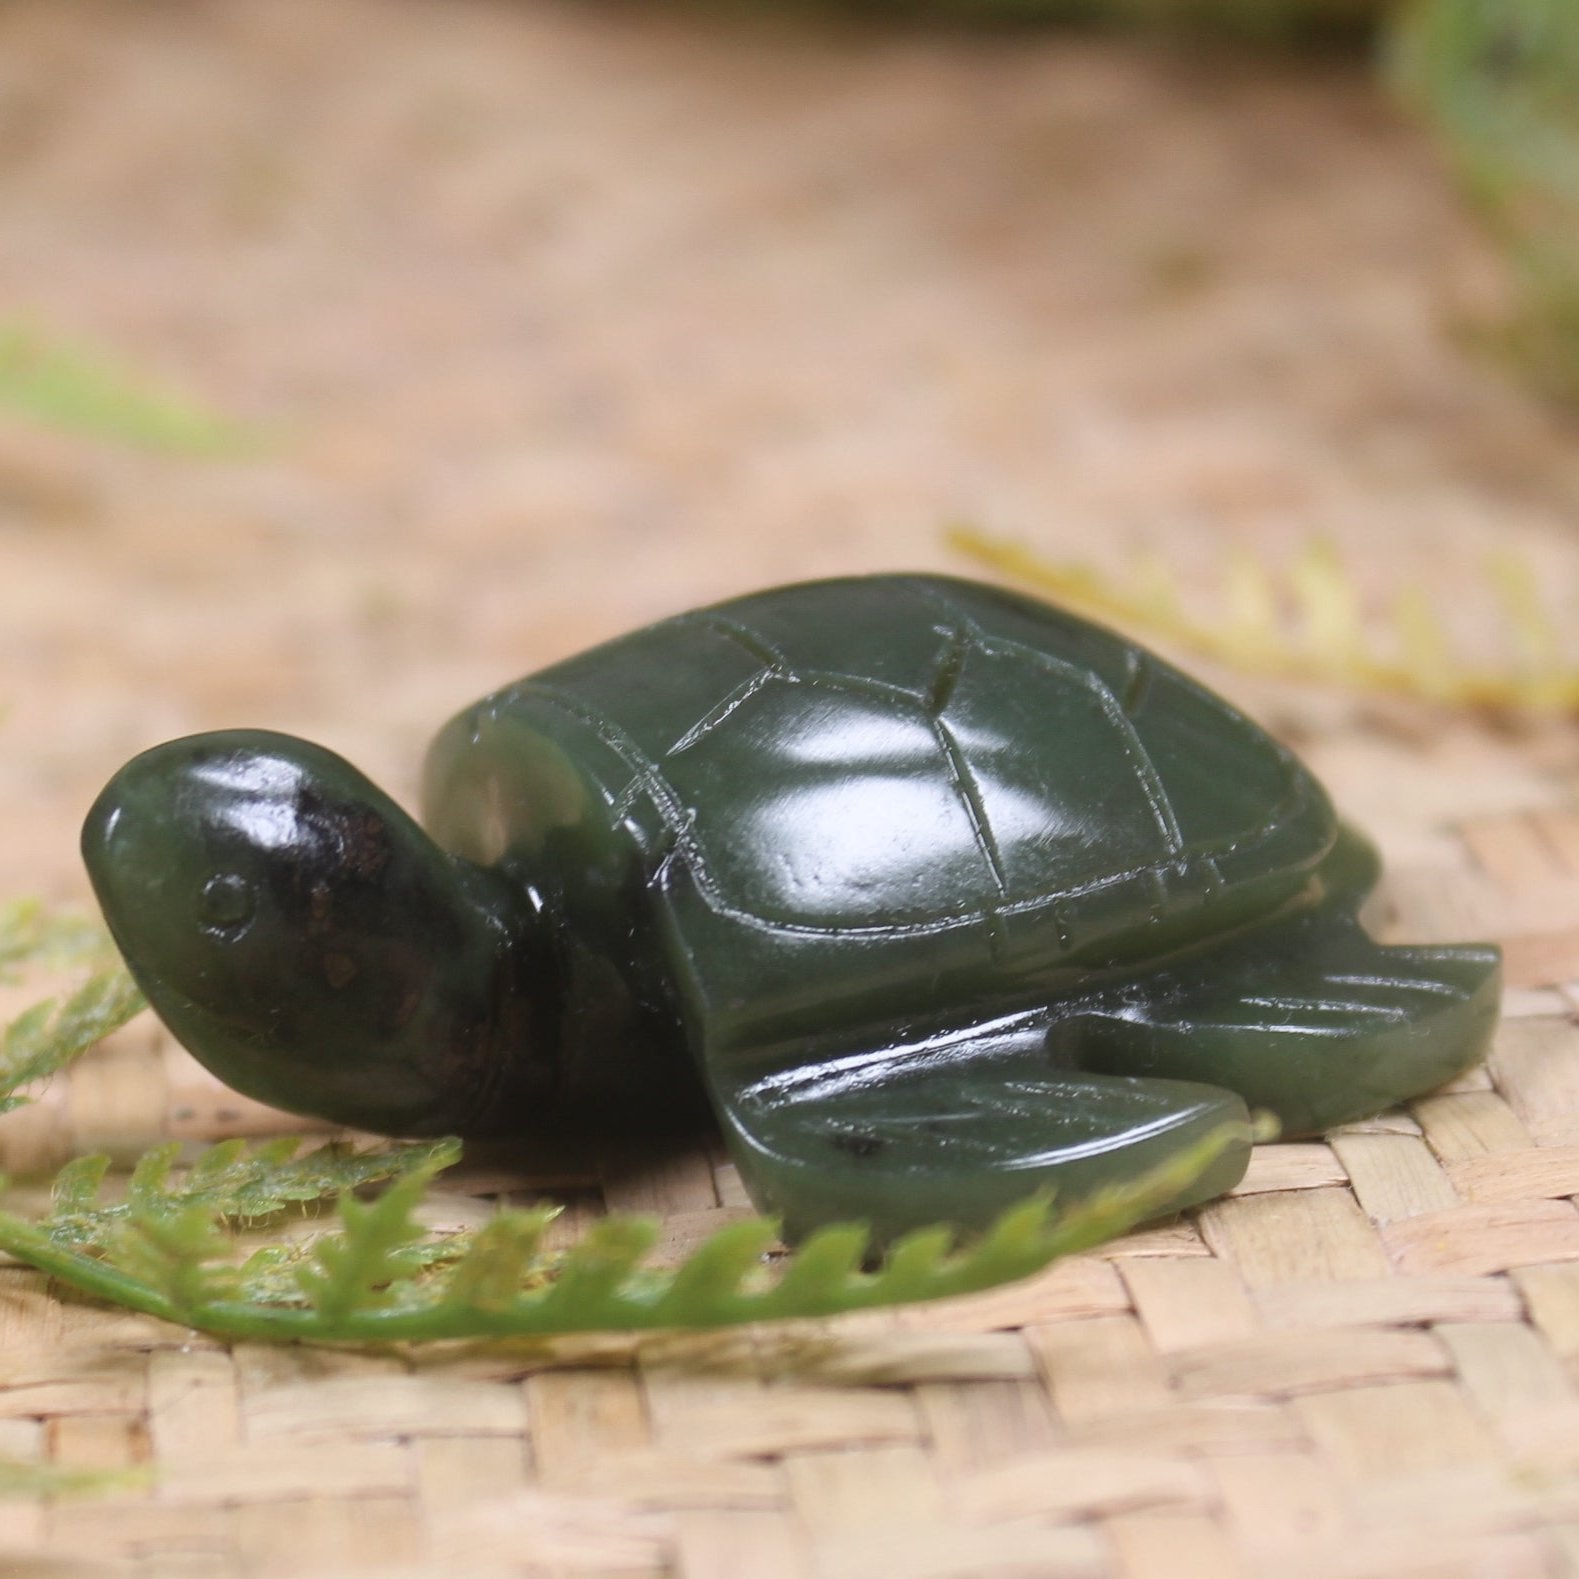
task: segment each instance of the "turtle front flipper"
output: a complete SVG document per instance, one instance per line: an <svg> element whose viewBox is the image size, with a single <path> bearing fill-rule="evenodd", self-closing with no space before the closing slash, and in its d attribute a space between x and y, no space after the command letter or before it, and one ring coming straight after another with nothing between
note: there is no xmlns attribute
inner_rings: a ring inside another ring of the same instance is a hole
<svg viewBox="0 0 1579 1579"><path fill-rule="evenodd" d="M1463 1071L1483 1055L1498 1015L1501 955L1491 946L1382 946L1373 941L1351 917L1328 910L1247 934L1220 948L1141 980L1063 1020L1055 1030L1054 1044L1065 1058L1089 1071L1218 1083L1239 1093L1251 1108L1275 1115L1285 1136L1318 1133L1427 1092Z"/></svg>
<svg viewBox="0 0 1579 1579"><path fill-rule="evenodd" d="M1239 1097L1224 1089L1178 1081L1084 1073L1054 1067L1047 1048L1046 1015L1001 1021L904 1046L862 1052L804 1049L797 1068L713 1095L728 1143L750 1195L762 1210L779 1216L790 1242L828 1222L861 1220L878 1248L912 1229L944 1222L966 1233L984 1229L1004 1210L1044 1188L1060 1203L1074 1202L1181 1156L1223 1129L1244 1126L1204 1172L1164 1208L1175 1211L1217 1195L1240 1179L1250 1153L1248 1115Z"/></svg>

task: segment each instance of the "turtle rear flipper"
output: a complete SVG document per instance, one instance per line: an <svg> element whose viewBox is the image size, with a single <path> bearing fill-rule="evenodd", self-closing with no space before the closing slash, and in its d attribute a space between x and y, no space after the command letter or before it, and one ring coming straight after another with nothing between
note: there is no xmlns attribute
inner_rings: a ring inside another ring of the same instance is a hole
<svg viewBox="0 0 1579 1579"><path fill-rule="evenodd" d="M1247 936L1195 963L1151 977L1059 1024L1054 1037L1058 1049L1080 1067L1102 1072L1216 1082L1237 1091L1252 1109L1273 1113L1286 1136L1317 1133L1434 1089L1482 1057L1497 1019L1501 955L1490 946L1402 947L1377 945L1348 917L1313 916Z"/></svg>
<svg viewBox="0 0 1579 1579"><path fill-rule="evenodd" d="M944 1221L967 1233L984 1229L1003 1211L1040 1189L1052 1190L1058 1203L1073 1203L1179 1157L1226 1128L1244 1126L1198 1178L1159 1208L1159 1213L1200 1203L1232 1186L1243 1173L1249 1153L1249 1117L1239 1097L1221 1088L1175 1081L1084 1073L1055 1067L1047 1050L1045 1016L976 1029L902 1049L833 1057L714 1096L727 1138L750 1194L763 1211L780 1214L788 1241L830 1221L865 1221L878 1247L913 1229Z"/></svg>

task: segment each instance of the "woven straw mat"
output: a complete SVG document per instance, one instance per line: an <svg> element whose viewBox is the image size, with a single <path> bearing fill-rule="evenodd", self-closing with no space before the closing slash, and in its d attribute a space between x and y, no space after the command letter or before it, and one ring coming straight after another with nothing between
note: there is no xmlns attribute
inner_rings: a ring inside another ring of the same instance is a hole
<svg viewBox="0 0 1579 1579"><path fill-rule="evenodd" d="M0 1455L77 1466L146 1466L148 1479L97 1498L0 1503L0 1573L606 1575L738 1579L964 1576L1551 1575L1579 1570L1579 1038L1564 980L1579 975L1579 811L1549 802L1536 809L1432 828L1418 819L1385 891L1395 935L1498 935L1508 947L1510 994L1492 1058L1442 1092L1314 1143L1265 1146L1232 1197L983 1297L857 1318L729 1333L380 1354L223 1345L145 1319L59 1300L40 1276L18 1268L0 1279ZM36 1105L6 1120L10 1165L50 1162L81 1148L264 1130L276 1120L218 1088L146 1018L112 1040ZM555 1165L542 1181L569 1199L568 1233L604 1206L661 1212L673 1254L744 1208L737 1179L718 1155ZM1520 743L1485 742L1461 754L1460 805L1538 792ZM1319 753L1352 801L1395 755L1361 738ZM528 1181L473 1165L442 1201L460 1216Z"/></svg>
<svg viewBox="0 0 1579 1579"><path fill-rule="evenodd" d="M259 427L271 443L228 468L7 421L0 429L0 895L81 893L75 825L104 776L132 750L185 730L248 722L313 734L404 796L428 732L473 695L651 616L776 581L880 567L967 570L939 542L945 517L1035 534L1055 559L1124 547L1130 522L1175 527L1167 558L1215 573L1222 547L1187 535L1201 521L1260 554L1329 534L1394 587L1428 570L1443 608L1475 602L1483 550L1450 553L1451 533L1494 524L1499 547L1569 556L1578 483L1571 429L1461 350L1500 277L1434 154L1385 107L1359 60L1228 61L1092 33L794 35L719 28L714 10L522 0L192 0L176 7L10 0L0 8L3 310ZM1500 734L1469 718L1391 716L1345 695L1319 701L1295 742L1389 860L1376 923L1399 941L1495 937L1509 946L1508 1011L1489 1064L1425 1100L1315 1143L1266 1147L1232 1197L983 1297L855 1319L725 1333L368 1353L225 1344L64 1297L28 1269L0 1267L0 1459L142 1472L97 1496L0 1499L0 1577L607 1579L1522 1579L1579 1572L1579 1147L1579 773L1571 724ZM0 1125L0 1169L18 1177L99 1148L127 1160L155 1141L263 1132L285 1122L222 1091L145 1017ZM639 1158L545 1158L530 1179L477 1157L446 1181L435 1212L458 1221L539 1188L567 1201L566 1235L608 1206L661 1213L673 1255L745 1207L721 1155ZM1268 695L1254 709L1282 731L1292 702Z"/></svg>

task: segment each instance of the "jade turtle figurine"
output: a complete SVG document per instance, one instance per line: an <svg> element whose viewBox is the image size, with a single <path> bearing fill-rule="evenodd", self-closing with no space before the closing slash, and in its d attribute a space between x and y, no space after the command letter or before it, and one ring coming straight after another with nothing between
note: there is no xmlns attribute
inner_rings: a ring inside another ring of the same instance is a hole
<svg viewBox="0 0 1579 1579"><path fill-rule="evenodd" d="M795 1237L828 1220L866 1219L879 1242L933 1221L973 1230L1039 1186L1073 1199L1169 1158L1252 1109L1270 1110L1287 1134L1314 1133L1439 1085L1481 1054L1497 1011L1499 962L1493 947L1379 947L1355 919L1378 863L1296 758L1225 702L1128 640L1024 596L960 580L891 574L782 587L673 617L559 663L483 699L448 723L430 749L422 788L427 832L342 758L273 732L223 731L157 745L116 774L87 816L83 853L112 932L152 1005L195 1055L235 1088L280 1107L387 1134L522 1135L570 1126L672 1125L710 1106L751 1196ZM1232 1146L1174 1204L1198 1202L1236 1182L1249 1142Z"/></svg>

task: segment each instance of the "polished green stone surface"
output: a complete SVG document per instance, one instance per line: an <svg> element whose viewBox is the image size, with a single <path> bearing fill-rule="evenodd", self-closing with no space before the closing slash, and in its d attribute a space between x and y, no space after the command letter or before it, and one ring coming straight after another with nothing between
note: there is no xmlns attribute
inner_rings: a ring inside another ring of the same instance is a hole
<svg viewBox="0 0 1579 1579"><path fill-rule="evenodd" d="M1497 1012L1498 957L1491 947L1381 947L1356 922L1377 863L1300 762L1229 705L1131 642L1033 600L963 580L884 575L779 588L664 621L535 674L467 708L438 735L424 771L424 832L355 770L317 746L257 731L176 740L134 759L111 781L86 821L84 852L111 927L154 1006L195 1054L238 1088L285 1107L391 1133L520 1134L563 1128L678 1127L709 1107L754 1199L797 1235L829 1219L866 1218L882 1239L931 1221L975 1228L1041 1185L1073 1198L1171 1157L1249 1106L1270 1111L1290 1134L1316 1132L1437 1086L1481 1054ZM1233 1184L1247 1158L1238 1146L1180 1204Z"/></svg>

